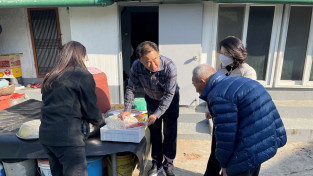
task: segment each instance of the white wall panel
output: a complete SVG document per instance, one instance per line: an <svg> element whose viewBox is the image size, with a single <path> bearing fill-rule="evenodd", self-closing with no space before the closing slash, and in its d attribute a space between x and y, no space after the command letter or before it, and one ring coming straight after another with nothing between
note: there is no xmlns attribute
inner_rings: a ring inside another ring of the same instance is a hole
<svg viewBox="0 0 313 176"><path fill-rule="evenodd" d="M2 27L2 32L0 35L0 54L15 53L24 53L20 57L21 61L23 78L36 78L36 71L31 42L29 26L28 24L27 11L25 8L16 8L2 9L1 7L0 14L0 23Z"/></svg>
<svg viewBox="0 0 313 176"><path fill-rule="evenodd" d="M103 71L107 75L108 79L109 89L110 93L111 103L119 103L120 99L119 66L119 60L118 58L120 50L120 38L119 15L118 6L115 4L105 7L69 7L70 19L71 39L82 43L86 47L89 59L87 66L96 67Z"/></svg>
<svg viewBox="0 0 313 176"><path fill-rule="evenodd" d="M176 65L177 69L178 78L178 82L180 89L180 105L190 105L194 106L198 104L198 95L195 90L192 84L192 70L199 64L201 55L202 33L202 29L203 3L198 4L178 5L168 4L164 4L159 6L159 38L160 54L161 54L172 59Z"/></svg>
<svg viewBox="0 0 313 176"><path fill-rule="evenodd" d="M60 29L61 33L62 45L70 41L71 40L71 36L70 19L70 12L68 7L68 9L65 7L62 7L58 8L59 17Z"/></svg>

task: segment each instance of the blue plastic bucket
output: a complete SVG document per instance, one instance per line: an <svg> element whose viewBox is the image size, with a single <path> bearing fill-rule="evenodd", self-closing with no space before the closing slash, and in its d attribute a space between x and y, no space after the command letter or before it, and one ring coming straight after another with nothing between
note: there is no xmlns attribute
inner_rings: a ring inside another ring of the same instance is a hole
<svg viewBox="0 0 313 176"><path fill-rule="evenodd" d="M102 157L88 157L87 160L87 164L88 176L102 176Z"/></svg>
<svg viewBox="0 0 313 176"><path fill-rule="evenodd" d="M102 157L88 157L87 160L87 168L88 176L102 176ZM38 159L38 165L41 171L41 175L47 176L51 176L52 175L50 169L50 167L48 159ZM0 176L2 176L1 174Z"/></svg>
<svg viewBox="0 0 313 176"><path fill-rule="evenodd" d="M0 176L5 176L3 167L1 163L0 164Z"/></svg>

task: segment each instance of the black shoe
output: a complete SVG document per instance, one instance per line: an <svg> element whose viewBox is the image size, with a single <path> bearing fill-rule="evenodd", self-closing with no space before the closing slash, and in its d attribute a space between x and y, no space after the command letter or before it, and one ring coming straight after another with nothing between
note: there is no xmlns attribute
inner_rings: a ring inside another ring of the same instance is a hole
<svg viewBox="0 0 313 176"><path fill-rule="evenodd" d="M161 165L158 169L156 162L155 164L154 162L151 168L148 172L148 176L156 176L160 173L163 172L163 168Z"/></svg>
<svg viewBox="0 0 313 176"><path fill-rule="evenodd" d="M174 170L168 170L164 169L166 176L175 176L174 172L172 171Z"/></svg>

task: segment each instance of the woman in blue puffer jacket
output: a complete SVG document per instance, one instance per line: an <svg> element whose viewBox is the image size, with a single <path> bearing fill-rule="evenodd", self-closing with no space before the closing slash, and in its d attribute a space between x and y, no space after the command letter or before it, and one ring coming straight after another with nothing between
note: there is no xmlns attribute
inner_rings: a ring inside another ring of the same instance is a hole
<svg viewBox="0 0 313 176"><path fill-rule="evenodd" d="M200 93L200 98L204 100L208 103L209 110L212 116L215 127L216 141L216 157L222 167L223 175L232 176L244 175L245 176L257 176L259 172L262 163L271 158L276 154L278 148L284 146L287 140L286 132L278 112L270 96L264 87L256 81L247 78L239 77L226 77L223 73L217 72L208 65L204 64L198 66L194 69L192 81L198 93Z"/></svg>

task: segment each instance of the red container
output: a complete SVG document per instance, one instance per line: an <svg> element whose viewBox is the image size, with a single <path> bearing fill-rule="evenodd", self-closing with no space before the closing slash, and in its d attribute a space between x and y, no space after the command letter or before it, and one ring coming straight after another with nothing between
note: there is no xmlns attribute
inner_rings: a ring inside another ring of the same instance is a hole
<svg viewBox="0 0 313 176"><path fill-rule="evenodd" d="M111 109L110 98L106 74L101 71L101 70L94 68L88 67L88 69L93 76L96 84L96 90L95 90L97 97L97 104L100 109L102 113L106 113L107 111Z"/></svg>
<svg viewBox="0 0 313 176"><path fill-rule="evenodd" d="M0 96L0 110L2 110L10 107L10 96L12 95L8 95L6 96Z"/></svg>
<svg viewBox="0 0 313 176"><path fill-rule="evenodd" d="M18 93L12 93L10 97L10 100L18 99L24 97L25 95L25 93L20 94Z"/></svg>

